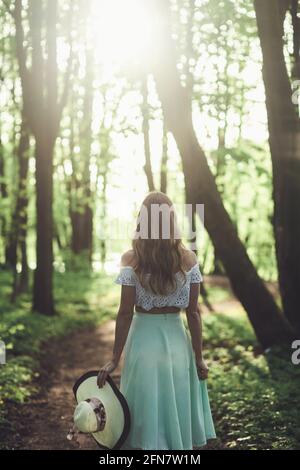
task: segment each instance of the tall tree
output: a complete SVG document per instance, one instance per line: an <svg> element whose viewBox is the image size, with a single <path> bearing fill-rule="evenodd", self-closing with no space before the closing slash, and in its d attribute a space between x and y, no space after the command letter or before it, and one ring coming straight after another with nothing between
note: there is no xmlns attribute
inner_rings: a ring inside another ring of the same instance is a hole
<svg viewBox="0 0 300 470"><path fill-rule="evenodd" d="M287 10L290 6L291 1L273 0L259 0L254 2L258 31L263 57L263 77L265 88L269 135L269 142L272 160L273 172L273 183L274 213L273 222L275 238L280 290L284 312L291 324L300 332L299 296L300 290L300 211L299 207L300 195L300 123L298 105L292 101L293 90L284 56L283 24ZM299 60L298 29L294 33L294 76L298 73ZM296 5L293 1L292 10L294 26L299 23L295 9Z"/></svg>
<svg viewBox="0 0 300 470"><path fill-rule="evenodd" d="M13 274L14 272L13 281L12 300L15 300L18 294L25 290L28 285L28 273L27 250L26 238L27 234L28 204L27 186L29 163L29 152L30 136L28 126L23 112L20 133L19 143L17 151L18 169L18 182L17 193L11 229L11 244L13 256ZM17 266L19 255L20 251L21 268L20 279L18 276Z"/></svg>
<svg viewBox="0 0 300 470"><path fill-rule="evenodd" d="M1 204L0 209L0 232L2 240L2 244L4 249L4 262L6 267L11 267L9 255L8 244L8 235L9 231L8 226L8 206L9 196L7 176L7 168L5 156L5 147L3 143L3 127L2 125L4 112L1 108L0 117L0 200ZM4 65L7 61L7 54L6 41L1 37L1 56L0 85L0 94L2 95L3 90L4 86L4 79L6 72Z"/></svg>
<svg viewBox="0 0 300 470"><path fill-rule="evenodd" d="M298 15L299 13L299 4L298 0L291 0L290 6L290 10L292 22L293 32L293 50L292 54L293 60L293 64L291 74L293 79L300 79L300 53L299 55L300 49L300 19Z"/></svg>
<svg viewBox="0 0 300 470"><path fill-rule="evenodd" d="M73 153L72 157L73 173L72 172L73 186L71 211L70 211L72 226L72 240L71 244L72 250L75 254L86 253L89 260L91 260L92 254L93 224L92 196L91 187L90 169L91 157L92 131L93 105L93 51L85 47L85 74L83 86L84 91L82 115L80 122L78 141L80 148L80 161L75 163L75 158Z"/></svg>
<svg viewBox="0 0 300 470"><path fill-rule="evenodd" d="M4 247L5 255L7 250L7 223L6 210L5 206L8 198L5 170L4 147L2 142L1 131L1 126L0 128L0 188L1 204L2 208L0 218L0 226L2 241ZM7 256L5 256L5 265L7 261Z"/></svg>
<svg viewBox="0 0 300 470"><path fill-rule="evenodd" d="M144 142L145 161L144 168L145 173L147 178L149 192L155 189L154 185L154 181L151 162L150 139L149 109L148 96L148 89L147 76L142 78L141 84L142 104L141 108L142 114L142 126Z"/></svg>
<svg viewBox="0 0 300 470"><path fill-rule="evenodd" d="M168 135L166 127L164 121L163 122L162 144L162 154L160 170L160 191L166 193L167 191L167 173L168 151Z"/></svg>
<svg viewBox="0 0 300 470"><path fill-rule="evenodd" d="M58 92L57 41L57 0L48 0L44 2L37 0L30 0L28 16L29 20L29 32L31 43L31 67L28 66L28 52L24 42L23 9L22 0L15 0L13 13L15 21L16 34L17 54L22 87L24 111L28 124L35 138L36 146L35 150L36 168L36 268L34 278L33 303L33 309L43 314L52 315L54 311L53 291L52 286L53 264L53 248L52 244L53 232L53 216L52 211L53 189L53 156L55 144L59 129L62 112L66 101L71 59L66 70L63 91L59 99Z"/></svg>
<svg viewBox="0 0 300 470"><path fill-rule="evenodd" d="M234 292L245 308L258 339L265 348L290 337L289 329L282 316L274 300L257 273L224 206L203 150L199 144L193 127L192 112L187 93L180 81L177 66L177 54L171 32L169 2L154 1L155 11L160 16L156 24L160 25L158 36L160 40L160 49L152 59L153 72L167 125L174 136L181 155L186 188L187 202L192 204L205 203L205 226L213 242L217 255L222 262L231 282Z"/></svg>

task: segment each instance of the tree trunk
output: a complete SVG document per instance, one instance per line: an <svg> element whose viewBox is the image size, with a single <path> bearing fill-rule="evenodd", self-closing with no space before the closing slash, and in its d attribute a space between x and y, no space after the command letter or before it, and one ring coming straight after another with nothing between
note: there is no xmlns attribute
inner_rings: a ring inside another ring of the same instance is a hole
<svg viewBox="0 0 300 470"><path fill-rule="evenodd" d="M80 254L86 252L88 255L89 260L91 260L92 252L92 244L93 222L93 212L91 208L86 204L83 208L83 212L80 212L77 208L77 210L71 212L72 234L71 248L74 254Z"/></svg>
<svg viewBox="0 0 300 470"><path fill-rule="evenodd" d="M73 187L74 191L71 195L73 202L71 209L72 235L72 240L71 244L72 250L75 254L86 253L90 263L92 259L93 237L93 218L92 197L90 172L92 133L93 101L94 100L93 81L93 66L94 64L92 51L86 51L86 68L83 86L85 91L83 103L83 113L80 126L79 141L82 161L76 165L77 171L81 169L82 179L78 180L74 165L73 170ZM74 157L73 164L75 165Z"/></svg>
<svg viewBox="0 0 300 470"><path fill-rule="evenodd" d="M162 155L160 173L160 191L166 194L167 190L167 171L168 151L168 138L167 131L164 121L163 124L163 130Z"/></svg>
<svg viewBox="0 0 300 470"><path fill-rule="evenodd" d="M103 181L101 200L102 208L100 216L100 223L104 228L107 221L107 182L108 178L107 177L107 168L105 168L102 175ZM107 256L107 242L105 237L104 236L101 240L100 245L100 253L102 269L104 269Z"/></svg>
<svg viewBox="0 0 300 470"><path fill-rule="evenodd" d="M300 20L298 16L298 0L291 0L290 10L291 14L293 30L293 64L291 73L293 79L300 80L300 53L299 55L300 49Z"/></svg>
<svg viewBox="0 0 300 470"><path fill-rule="evenodd" d="M274 300L257 273L237 233L223 204L214 179L209 167L204 153L197 140L192 121L192 115L187 93L181 85L176 64L176 53L170 30L168 4L156 0L156 5L163 21L159 22L161 26L160 51L153 59L153 71L166 122L175 139L182 158L187 197L188 203L205 203L205 226L208 231L214 245L217 255L221 260L231 282L233 291L245 309L259 341L265 349L276 343L290 339L290 332Z"/></svg>
<svg viewBox="0 0 300 470"><path fill-rule="evenodd" d="M284 58L283 29L283 24L285 13L282 2L277 0L260 0L254 2L259 36L263 55L263 77L265 86L270 148L272 160L273 172L274 217L273 221L276 247L277 262L279 274L279 283L284 313L292 325L300 332L299 296L300 290L300 213L299 209L300 193L300 123L297 104L293 104L292 98L293 92Z"/></svg>
<svg viewBox="0 0 300 470"><path fill-rule="evenodd" d="M23 232L23 228L21 231L20 247L21 251L21 271L19 283L18 290L21 293L27 290L28 289L29 279L29 273L28 264L27 253L26 232L25 234L26 227Z"/></svg>
<svg viewBox="0 0 300 470"><path fill-rule="evenodd" d="M7 191L7 187L5 179L5 173L4 154L4 150L1 137L1 132L0 135L0 196L3 203L8 198ZM7 251L7 223L6 210L0 213L0 222L1 236L3 241L4 251L5 262L5 266L9 266L10 264L8 260Z"/></svg>
<svg viewBox="0 0 300 470"><path fill-rule="evenodd" d="M144 169L147 179L149 192L155 190L151 161L150 140L149 115L148 92L147 79L146 75L142 80L141 91L143 100L142 105L142 126L144 142L145 162Z"/></svg>
<svg viewBox="0 0 300 470"><path fill-rule="evenodd" d="M35 138L36 146L35 152L36 160L36 206L37 210L36 219L36 268L34 278L33 301L33 309L41 313L49 315L54 314L53 294L52 290L53 260L53 250L52 246L53 228L52 198L53 192L53 155L55 143L58 134L62 112L66 103L72 62L72 50L70 54L67 69L64 78L62 95L58 98L57 33L57 0L48 0L44 2L37 0L29 0L28 5L28 17L31 48L26 48L25 44L22 12L24 11L22 0L15 0L13 13L16 30L16 50L21 80L24 111L28 124ZM27 60L28 49L31 51L31 60ZM70 19L72 15L72 3L70 9ZM69 27L71 32L71 20ZM29 69L27 63L31 64Z"/></svg>
<svg viewBox="0 0 300 470"><path fill-rule="evenodd" d="M18 167L18 188L17 197L12 224L11 235L14 263L14 275L12 297L12 301L16 300L17 295L26 289L28 284L28 270L27 257L26 238L27 234L28 202L27 187L29 158L29 129L24 114L22 114L22 120L19 144L17 153ZM20 248L21 256L21 270L20 279L18 279L17 267L18 259L18 248Z"/></svg>
<svg viewBox="0 0 300 470"><path fill-rule="evenodd" d="M52 200L53 196L53 183L52 176L53 166L52 159L54 144L50 139L45 138L36 140L36 216L37 220L36 227L37 231L36 246L36 269L34 275L33 309L41 313L49 315L54 314L54 307L52 283L53 269L53 245L52 247L53 231Z"/></svg>

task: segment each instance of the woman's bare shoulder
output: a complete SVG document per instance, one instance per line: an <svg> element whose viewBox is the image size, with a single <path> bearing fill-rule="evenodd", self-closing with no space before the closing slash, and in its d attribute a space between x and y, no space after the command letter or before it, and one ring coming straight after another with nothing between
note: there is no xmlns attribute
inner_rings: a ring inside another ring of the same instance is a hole
<svg viewBox="0 0 300 470"><path fill-rule="evenodd" d="M135 265L135 255L133 249L130 249L128 250L122 254L121 259L121 263L120 261L121 266L130 266L134 267Z"/></svg>
<svg viewBox="0 0 300 470"><path fill-rule="evenodd" d="M192 250L188 249L184 249L183 252L182 256L184 267L186 270L190 270L198 261L197 256Z"/></svg>

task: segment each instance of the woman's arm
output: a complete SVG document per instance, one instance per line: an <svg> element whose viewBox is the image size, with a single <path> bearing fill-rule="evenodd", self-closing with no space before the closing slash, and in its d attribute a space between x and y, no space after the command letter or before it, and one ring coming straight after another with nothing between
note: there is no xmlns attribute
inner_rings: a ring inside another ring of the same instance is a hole
<svg viewBox="0 0 300 470"><path fill-rule="evenodd" d="M115 331L115 341L113 349L113 361L119 362L128 334L132 319L134 309L135 295L135 286L130 286L122 285L121 294L121 298L119 310L117 315Z"/></svg>
<svg viewBox="0 0 300 470"><path fill-rule="evenodd" d="M112 360L110 361L102 367L99 373L97 381L99 387L101 388L105 383L108 374L110 374L118 365L128 334L131 323L134 310L135 294L135 286L122 285L120 305L117 316L115 330L115 339L113 349Z"/></svg>
<svg viewBox="0 0 300 470"><path fill-rule="evenodd" d="M192 344L195 356L195 359L199 377L201 379L206 379L208 375L208 368L202 356L202 324L200 312L198 304L198 299L199 295L200 287L198 283L192 283L190 287L190 297L189 304L186 310L187 321L188 325L191 335Z"/></svg>

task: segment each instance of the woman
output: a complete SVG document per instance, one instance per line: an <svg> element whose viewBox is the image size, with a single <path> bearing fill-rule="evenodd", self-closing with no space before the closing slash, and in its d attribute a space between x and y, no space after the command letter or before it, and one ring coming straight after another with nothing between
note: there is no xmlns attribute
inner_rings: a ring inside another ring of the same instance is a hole
<svg viewBox="0 0 300 470"><path fill-rule="evenodd" d="M185 248L179 236L175 236L177 228L172 202L164 193L154 191L149 193L143 202L139 215L139 220L132 244L132 249L122 255L120 272L115 282L122 285L120 306L118 311L112 360L101 369L98 376L99 388L104 385L107 376L117 367L124 345L125 349L124 365L121 376L120 390L127 400L131 415L131 429L123 449L160 449L191 449L205 445L208 439L215 437L206 384L208 369L202 355L202 343L201 320L198 308L199 284L202 280L195 253ZM153 208L167 208L168 220L166 220L166 211L160 212L158 218L151 212ZM180 311L185 309L190 336L185 328ZM163 233L166 228L170 230L167 239Z"/></svg>

